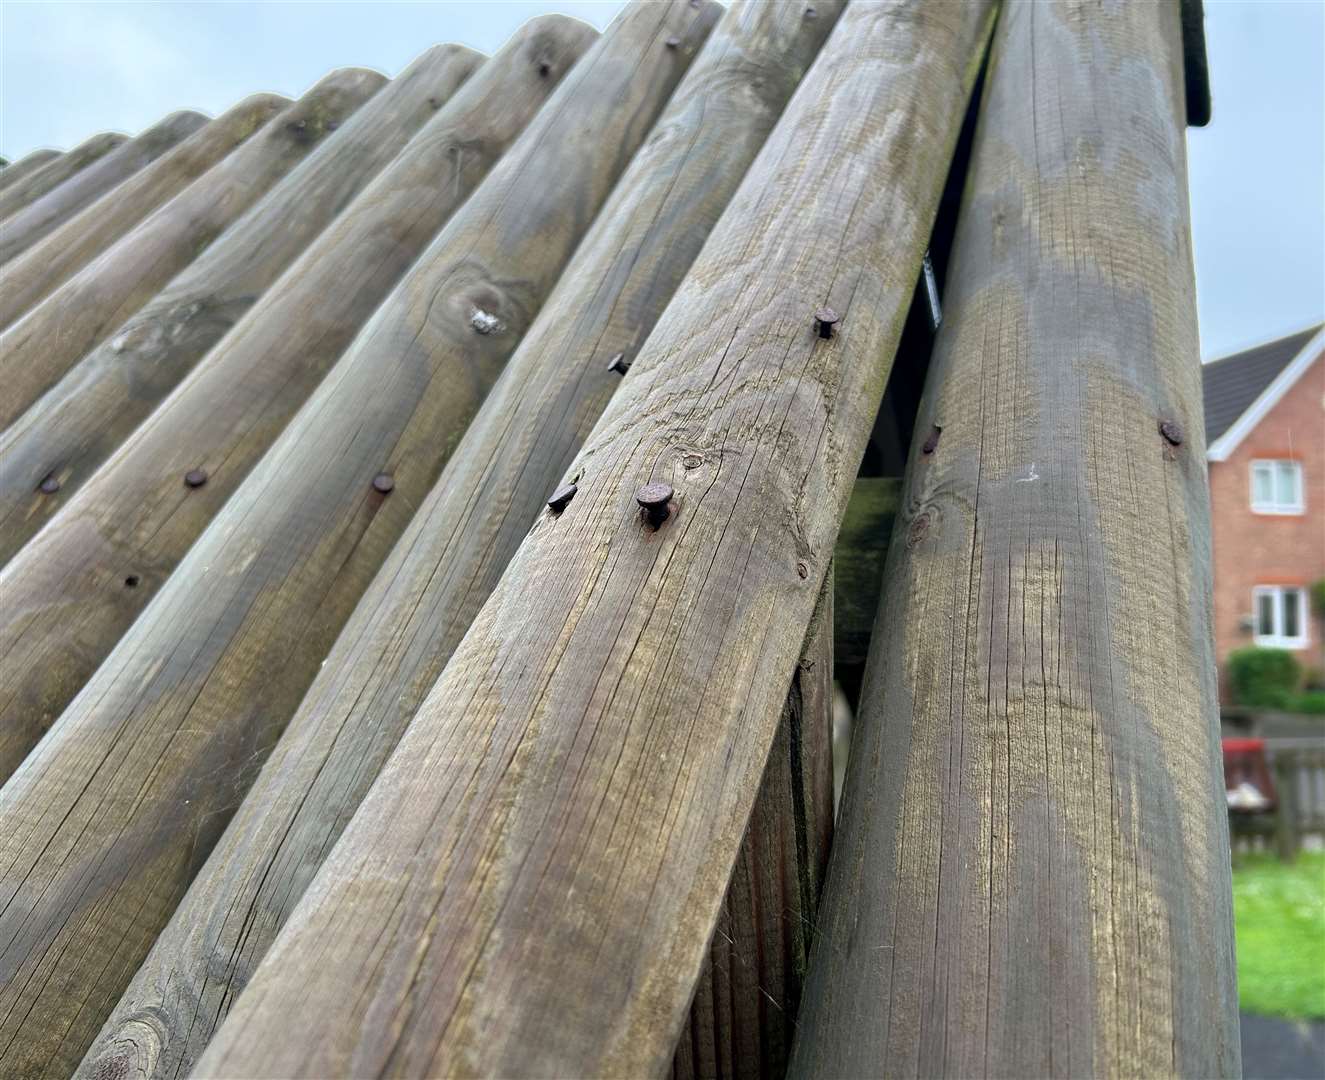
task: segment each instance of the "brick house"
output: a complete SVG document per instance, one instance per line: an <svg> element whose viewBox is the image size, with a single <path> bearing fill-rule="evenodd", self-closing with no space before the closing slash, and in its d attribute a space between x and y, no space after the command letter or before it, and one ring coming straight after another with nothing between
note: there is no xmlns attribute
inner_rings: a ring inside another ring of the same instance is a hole
<svg viewBox="0 0 1325 1080"><path fill-rule="evenodd" d="M1228 653L1249 643L1292 650L1307 669L1325 666L1325 623L1311 611L1310 585L1325 577L1325 327L1319 325L1203 365L1203 375L1209 485L1211 493L1216 657L1222 671Z"/></svg>

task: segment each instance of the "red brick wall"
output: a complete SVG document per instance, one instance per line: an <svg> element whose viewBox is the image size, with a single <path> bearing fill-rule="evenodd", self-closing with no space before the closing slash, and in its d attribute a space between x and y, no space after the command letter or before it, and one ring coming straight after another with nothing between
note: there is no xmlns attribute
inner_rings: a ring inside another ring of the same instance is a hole
<svg viewBox="0 0 1325 1080"><path fill-rule="evenodd" d="M1253 643L1251 631L1241 627L1242 619L1253 611L1252 590L1255 585L1301 585L1309 590L1312 583L1325 577L1325 356L1323 352L1224 462L1209 462L1212 513L1216 655L1222 669L1228 651ZM1251 461L1287 458L1302 461L1306 512L1296 516L1259 515L1251 510ZM1309 621L1310 646L1296 654L1305 667L1325 666L1325 623L1313 614Z"/></svg>

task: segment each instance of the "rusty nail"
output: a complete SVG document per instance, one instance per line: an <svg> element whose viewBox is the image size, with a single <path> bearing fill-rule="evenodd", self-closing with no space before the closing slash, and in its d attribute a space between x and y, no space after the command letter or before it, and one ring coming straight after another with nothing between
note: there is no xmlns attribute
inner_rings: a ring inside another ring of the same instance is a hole
<svg viewBox="0 0 1325 1080"><path fill-rule="evenodd" d="M47 475L41 482L39 486L40 492L44 494L53 494L59 491L61 487L60 481L53 475Z"/></svg>
<svg viewBox="0 0 1325 1080"><path fill-rule="evenodd" d="M636 500L644 512L651 526L656 529L667 519L670 513L669 504L674 495L673 489L665 483L654 481L644 485L636 492Z"/></svg>
<svg viewBox="0 0 1325 1080"><path fill-rule="evenodd" d="M382 494L388 494L394 489L394 482L393 477L389 474L384 472L376 475L372 481L372 485L375 490Z"/></svg>
<svg viewBox="0 0 1325 1080"><path fill-rule="evenodd" d="M134 588L138 586L140 582L140 577L136 574L130 574L124 578L124 585L130 588Z"/></svg>
<svg viewBox="0 0 1325 1080"><path fill-rule="evenodd" d="M837 312L826 306L815 311L814 317L819 336L824 339L831 339L833 335L833 327L841 320Z"/></svg>
<svg viewBox="0 0 1325 1080"><path fill-rule="evenodd" d="M197 488L202 486L208 481L208 474L206 470L201 468L195 468L186 473L184 479L186 485L191 488Z"/></svg>
<svg viewBox="0 0 1325 1080"><path fill-rule="evenodd" d="M934 425L922 446L922 453L926 455L932 454L938 446L941 430L940 426Z"/></svg>
<svg viewBox="0 0 1325 1080"><path fill-rule="evenodd" d="M631 365L625 358L623 353L618 353L613 357L608 366L607 370L624 376L628 371Z"/></svg>
<svg viewBox="0 0 1325 1080"><path fill-rule="evenodd" d="M1159 425L1159 432L1169 444L1176 447L1181 445L1183 441L1183 432L1180 426L1176 422L1169 420L1164 420Z"/></svg>
<svg viewBox="0 0 1325 1080"><path fill-rule="evenodd" d="M566 483L557 488L547 502L548 508L555 513L560 514L574 497L578 489L574 483Z"/></svg>
<svg viewBox="0 0 1325 1080"><path fill-rule="evenodd" d="M665 44L668 49L675 50L680 46L681 42L679 37L673 36L666 40Z"/></svg>

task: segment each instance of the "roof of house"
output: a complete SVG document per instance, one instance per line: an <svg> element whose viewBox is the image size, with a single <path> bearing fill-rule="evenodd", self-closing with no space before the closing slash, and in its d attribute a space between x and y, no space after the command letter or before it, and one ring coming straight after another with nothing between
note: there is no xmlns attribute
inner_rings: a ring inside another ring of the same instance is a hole
<svg viewBox="0 0 1325 1080"><path fill-rule="evenodd" d="M1219 441L1263 396L1321 330L1323 324L1316 324L1295 333L1253 347L1205 364L1202 368L1205 424L1207 444L1213 449Z"/></svg>

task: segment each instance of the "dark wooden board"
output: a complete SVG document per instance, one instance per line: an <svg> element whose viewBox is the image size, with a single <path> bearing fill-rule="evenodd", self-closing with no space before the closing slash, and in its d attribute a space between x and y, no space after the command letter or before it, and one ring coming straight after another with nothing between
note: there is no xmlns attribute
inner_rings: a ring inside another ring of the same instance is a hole
<svg viewBox="0 0 1325 1080"><path fill-rule="evenodd" d="M945 318L920 409L903 502L893 537L792 1068L792 1076L1235 1076L1240 1075L1227 831L1211 628L1210 531L1185 154L1182 47L1177 4L1019 3L1003 7L944 299Z"/></svg>

